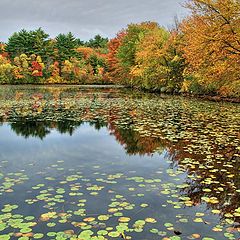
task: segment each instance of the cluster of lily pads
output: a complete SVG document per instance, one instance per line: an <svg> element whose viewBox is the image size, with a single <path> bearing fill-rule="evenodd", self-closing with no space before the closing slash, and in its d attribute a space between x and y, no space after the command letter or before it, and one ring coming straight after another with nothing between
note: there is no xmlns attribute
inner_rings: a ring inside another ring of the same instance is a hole
<svg viewBox="0 0 240 240"><path fill-rule="evenodd" d="M37 208L42 209L40 215L31 215L25 216L20 210L24 207L16 204L5 204L1 210L0 219L1 219L0 228L5 234L1 235L1 239L10 239L13 237L17 237L22 240L31 239L110 239L115 238L122 239L134 239L148 232L147 236L152 239L183 239L186 237L189 239L199 239L202 235L198 233L193 233L189 235L180 231L182 225L187 225L193 223L212 226L204 212L196 212L191 216L184 215L183 210L187 207L193 207L190 198L179 195L179 190L184 188L186 184L178 184L180 176L185 173L181 171L172 171L166 170L166 174L173 177L170 182L165 182L158 177L164 170L159 170L148 178L140 176L129 176L129 174L123 173L107 174L102 170L103 166L88 166L91 170L91 176L95 176L94 178L85 176L83 172L73 171L73 169L69 169L69 173L61 176L63 161L58 161L56 164L49 166L49 171L41 176L45 178L44 183L35 184L28 190L30 198L25 199L23 205L29 205L32 209ZM163 222L162 216L156 214L152 217L152 203L146 202L145 195L155 191L158 197L165 200L158 207L170 209L173 208L176 215L174 222ZM216 224L212 230L216 232L223 232L225 237L232 239L236 238L231 228L226 229L224 224ZM56 171L60 172L58 178L50 177L51 173ZM100 208L95 212L91 211L94 204L99 204ZM118 192L121 184L126 188L120 193L125 193L125 197ZM14 194L7 190L6 194ZM38 230L44 228L44 233ZM59 228L66 230L62 231L58 231ZM86 163L82 168L88 167ZM214 239L206 237L202 239Z"/></svg>

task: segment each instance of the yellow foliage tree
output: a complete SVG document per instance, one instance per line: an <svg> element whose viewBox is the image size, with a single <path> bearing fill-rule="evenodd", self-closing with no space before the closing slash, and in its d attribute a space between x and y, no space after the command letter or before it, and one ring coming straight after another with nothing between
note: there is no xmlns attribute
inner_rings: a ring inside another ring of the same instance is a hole
<svg viewBox="0 0 240 240"><path fill-rule="evenodd" d="M167 61L164 54L163 48L165 44L169 37L169 33L165 29L157 27L148 32L144 35L140 36L139 42L136 47L135 61L136 65L131 68L130 75L133 79L133 85L139 85L147 89L152 89L161 87L165 86L165 80L166 82L169 70L167 66Z"/></svg>
<svg viewBox="0 0 240 240"><path fill-rule="evenodd" d="M14 67L10 62L8 59L1 55L0 56L0 83L2 84L7 83L11 83L13 78L13 75Z"/></svg>
<svg viewBox="0 0 240 240"><path fill-rule="evenodd" d="M177 48L179 44L179 36L176 30L170 32L158 26L157 26L148 32L141 36L140 35L139 41L136 47L135 61L136 65L131 68L130 76L132 77L133 81L133 85L141 86L146 89L156 90L160 90L163 92L178 92L181 88L182 81L183 79L182 75L184 67L184 60L181 55Z"/></svg>

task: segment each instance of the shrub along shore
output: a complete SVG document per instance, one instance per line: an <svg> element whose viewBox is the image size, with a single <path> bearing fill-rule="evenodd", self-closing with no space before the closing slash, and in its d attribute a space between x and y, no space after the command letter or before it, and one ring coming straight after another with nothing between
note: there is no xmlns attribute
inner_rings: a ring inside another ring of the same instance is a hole
<svg viewBox="0 0 240 240"><path fill-rule="evenodd" d="M6 43L0 43L0 84L115 84L153 92L208 96L215 100L222 99L230 100L234 99L239 102L240 90L240 2L236 0L191 0L185 6L191 10L191 14L180 22L176 20L173 29L166 29L155 22L146 22L128 25L126 29L121 30L113 39L108 39L98 35L86 42L74 37L72 33L60 34L52 40L41 28L33 31L22 30L13 34Z"/></svg>

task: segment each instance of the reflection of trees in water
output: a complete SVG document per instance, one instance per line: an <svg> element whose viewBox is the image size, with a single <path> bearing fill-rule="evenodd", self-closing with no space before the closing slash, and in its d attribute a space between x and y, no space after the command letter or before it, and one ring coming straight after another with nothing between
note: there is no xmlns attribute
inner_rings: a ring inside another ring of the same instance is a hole
<svg viewBox="0 0 240 240"><path fill-rule="evenodd" d="M189 174L197 177L187 179L186 182L189 186L181 190L180 194L189 197L193 203L193 205L198 205L204 202L201 197L205 197L217 200L217 202L213 203L208 201L207 206L211 209L216 209L220 210L223 216L227 213L234 213L234 210L239 207L240 199L240 193L236 192L236 187L240 188L240 177L238 173L240 168L240 164L236 152L229 154L230 150L225 150L225 161L222 161L221 164L216 161L212 162L213 167L209 168L201 168L199 164L182 164L181 161L192 156L184 151L184 145L180 142L174 145L169 142L153 137L144 137L129 126L125 128L121 128L110 121L108 124L100 119L99 119L88 122L97 130L107 126L111 134L115 136L116 140L125 148L127 154L131 155L136 154L143 155L145 154L150 155L157 149L163 150L167 149L169 153L167 158L172 160L171 168L182 166ZM59 121L30 121L22 118L21 121L11 123L11 128L18 135L20 135L26 138L31 137L37 137L42 139L48 135L52 129L56 129L59 133L72 135L77 128L80 127L83 122L79 122L71 120ZM217 171L211 171L214 169L222 169L223 165L230 164L232 160L235 161L234 166L228 168L227 172ZM194 156L199 162L204 161L202 156ZM239 216L233 218L236 222L240 222ZM206 179L211 179L210 183L206 185ZM205 189L209 189L210 192L206 192Z"/></svg>
<svg viewBox="0 0 240 240"><path fill-rule="evenodd" d="M180 141L174 145L169 141L154 137L148 136L141 136L141 134L133 130L130 125L124 128L119 126L109 119L108 123L100 118L89 121L89 124L97 130L101 129L103 127L108 127L111 134L115 136L116 140L125 148L127 154L132 155L140 154L141 155L152 155L157 148L160 152L167 148L169 154L168 154L167 158L172 160L171 168L179 167L179 166L187 171L189 175L195 176L193 179L189 178L185 181L189 186L181 190L180 194L189 197L193 203L193 205L198 205L204 202L201 197L207 197L210 199L218 199L215 203L208 202L207 205L210 209L217 209L221 211L222 215L229 213L233 214L235 209L239 208L240 198L240 193L236 192L236 189L240 189L240 177L239 173L240 165L238 154L231 149L225 149L224 159L219 164L219 161L213 159L211 163L212 167L208 167L204 162L204 156L196 155L194 156L186 152L184 148L185 144ZM22 118L11 124L11 128L16 134L26 138L31 137L36 137L42 139L46 137L51 131L53 129L57 130L59 133L72 135L77 128L81 126L82 122L72 120L56 121L32 121ZM181 163L186 158L191 158L200 163L198 164L194 163L188 164ZM226 171L221 171L227 164L232 164L232 167L228 167ZM237 222L240 222L239 217L232 218ZM211 179L211 183L207 184L205 179ZM216 168L219 171L211 171ZM211 189L207 193L205 189ZM202 165L207 167L202 168L200 166Z"/></svg>
<svg viewBox="0 0 240 240"><path fill-rule="evenodd" d="M14 122L10 123L11 128L17 135L22 136L26 138L33 137L43 139L49 134L50 134L52 129L58 130L57 131L61 134L69 134L71 137L76 130L76 129L80 127L83 123L81 120L81 122L72 120L52 121L39 121L29 120L22 118ZM88 123L97 130L99 130L103 127L106 127L107 125L104 121L100 120L95 120Z"/></svg>
<svg viewBox="0 0 240 240"><path fill-rule="evenodd" d="M190 198L194 205L198 205L206 202L208 209L215 209L220 211L223 218L230 218L240 224L240 217L234 215L236 209L240 207L240 193L235 190L240 189L240 174L239 176L240 166L239 151L235 149L224 149L222 153L224 157L221 161L213 158L208 164L203 153L203 156L198 155L192 156L184 151L184 144L180 142L174 146L169 144L167 147L173 163L172 165L183 168L190 176L194 176L194 178L188 178L185 182L189 185L180 191L181 194ZM192 157L193 161L192 163L181 163L187 158L191 158Z"/></svg>
<svg viewBox="0 0 240 240"><path fill-rule="evenodd" d="M143 137L137 132L131 129L131 127L126 128L122 128L114 124L110 120L107 124L103 119L99 118L88 122L90 126L94 127L97 131L104 127L107 127L112 135L114 135L116 139L120 144L124 146L127 153L131 155L133 154L146 155L144 154L151 155L156 148L160 148L164 151L164 147L161 142L158 138ZM78 127L80 127L83 122L80 122L72 120L50 121L50 120L41 121L33 120L34 119L29 120L25 118L20 118L14 122L10 124L12 129L17 135L22 136L26 138L33 137L44 139L51 131L51 129L55 129L62 134L68 134L71 136Z"/></svg>
<svg viewBox="0 0 240 240"><path fill-rule="evenodd" d="M22 119L17 121L10 124L12 129L17 135L25 137L25 138L34 137L38 138L43 139L51 132L51 129L56 129L59 133L64 134L68 134L71 136L77 127L78 127L83 123L81 122L77 122L69 120L61 121L38 121Z"/></svg>
<svg viewBox="0 0 240 240"><path fill-rule="evenodd" d="M231 186L231 183L228 183L227 177L221 174L214 174L214 181L215 183L207 185L202 183L205 179L209 177L207 173L206 175L200 177L196 179L186 181L190 186L182 190L181 194L190 197L191 201L196 205L198 205L204 202L202 198L204 197L210 199L207 205L209 209L213 209L220 210L222 216L227 213L234 214L234 210L238 208L240 203L240 193L236 192ZM232 215L232 219L236 222L240 222L240 217ZM237 176L234 180L235 184L236 185L239 180ZM215 204L210 201L214 199L218 201ZM209 192L205 192L206 188L212 190ZM221 188L222 186L223 190L219 192L218 188ZM226 183L228 184L220 184L222 183ZM224 216L226 217L228 218L228 216Z"/></svg>
<svg viewBox="0 0 240 240"><path fill-rule="evenodd" d="M104 121L100 119L95 119L97 120L91 121L90 120L89 125L94 127L96 129L94 130L99 130L104 127L107 127L107 123Z"/></svg>
<svg viewBox="0 0 240 240"><path fill-rule="evenodd" d="M59 133L64 134L70 134L68 135L72 136L74 132L77 128L81 126L82 122L77 122L70 120L67 120L63 121L53 122L52 127L52 128L56 129Z"/></svg>
<svg viewBox="0 0 240 240"><path fill-rule="evenodd" d="M50 132L49 127L50 129L50 124L48 124L44 122L31 121L21 120L23 121L18 121L10 124L11 126L11 128L17 135L22 136L26 138L33 137L37 137L41 139L45 138Z"/></svg>
<svg viewBox="0 0 240 240"><path fill-rule="evenodd" d="M109 123L109 128L111 132L111 134L115 136L116 140L124 147L128 155L145 155L145 154L149 155L153 154L155 149L160 149L164 150L164 146L160 140L161 139L149 137L143 137L137 132L131 129L131 127L126 129L127 128L122 128L118 127L113 124Z"/></svg>
<svg viewBox="0 0 240 240"><path fill-rule="evenodd" d="M240 168L239 153L234 149L221 149L217 146L218 154L223 154L224 158L220 162L212 157L211 167L209 168L204 155L193 155L186 151L186 146L192 142L179 141L174 143L164 138L164 132L159 132L159 137L144 136L132 129L136 121L141 115L136 115L132 112L128 111L128 107L119 105L114 105L110 107L103 101L96 101L96 97L101 100L100 97L106 97L107 91L102 96L96 95L93 96L92 91L87 95L87 90L80 93L76 90L73 94L72 90L68 93L51 93L56 101L56 105L51 109L43 109L43 115L39 110L39 115L36 119L52 117L63 121L40 121L28 120L25 118L21 118L21 111L17 122L11 123L11 127L17 134L26 137L37 137L42 139L48 135L52 129L56 129L59 133L72 135L74 132L83 122L75 120L84 119L98 131L103 127L107 127L112 135L114 135L116 139L125 149L128 155L132 155L137 154L142 155L146 154L151 155L157 148L160 152L167 148L169 153L168 158L173 161L170 167L176 168L180 166L190 175L197 176L192 179L188 178L186 182L189 186L181 190L180 194L189 197L195 206L204 202L201 197L216 198L218 203L207 203L207 206L212 209L217 209L221 211L222 215L229 213L233 213L235 209L239 207L240 201L240 193L236 192L236 189L240 189L240 177L239 172ZM146 120L150 117L157 122L160 117L166 118L167 122L171 121L173 126L177 129L172 133L179 134L186 130L188 120L192 126L198 119L198 115L193 114L190 107L186 106L182 112L174 112L170 109L164 108L161 116L151 108L153 114L143 111L142 115L147 114ZM86 98L91 100L89 106L87 105L82 108L71 109L66 110L64 106L60 104L60 100L64 97L68 98L70 93L75 98ZM195 162L199 161L199 164L194 163L188 164L181 162L186 158L192 158ZM128 125L118 125L115 120L123 120L119 122L123 122L128 118ZM31 110L34 114L43 106L40 103L38 107ZM206 178L213 181L209 184L205 183ZM240 222L239 217L232 218L237 222ZM185 119L186 125L180 124L184 121L180 119ZM74 120L65 120L66 116ZM7 108L6 113L12 113ZM233 167L224 167L229 164ZM223 187L223 192L218 189ZM216 168L219 171L211 171ZM16 115L11 118L15 120ZM210 192L205 191L206 187ZM226 171L221 171L221 169L226 169ZM38 104L41 101L37 99ZM204 164L204 168L200 167ZM10 116L6 115L11 120ZM205 118L203 122L206 123ZM199 135L195 138L198 139Z"/></svg>

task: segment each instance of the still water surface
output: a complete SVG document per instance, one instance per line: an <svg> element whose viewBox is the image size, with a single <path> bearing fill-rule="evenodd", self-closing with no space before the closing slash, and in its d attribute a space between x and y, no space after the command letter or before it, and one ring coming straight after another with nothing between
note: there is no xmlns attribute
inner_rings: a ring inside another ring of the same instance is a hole
<svg viewBox="0 0 240 240"><path fill-rule="evenodd" d="M0 183L0 239L132 239L136 240L151 239L217 239L238 239L240 235L240 153L240 106L235 104L211 102L130 92L123 89L63 87L22 87L1 87L0 96Z"/></svg>

